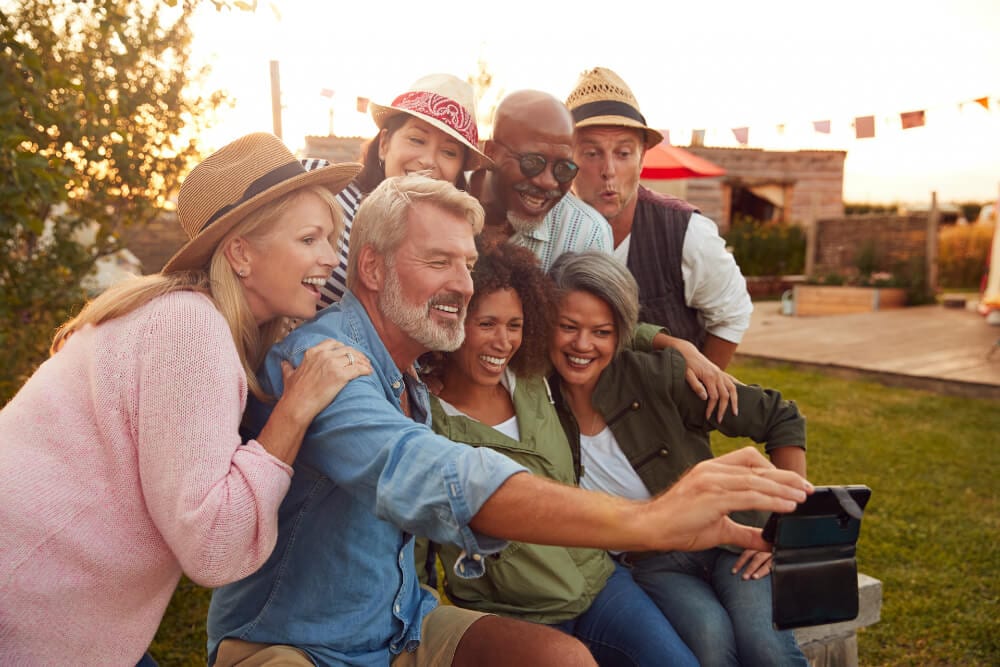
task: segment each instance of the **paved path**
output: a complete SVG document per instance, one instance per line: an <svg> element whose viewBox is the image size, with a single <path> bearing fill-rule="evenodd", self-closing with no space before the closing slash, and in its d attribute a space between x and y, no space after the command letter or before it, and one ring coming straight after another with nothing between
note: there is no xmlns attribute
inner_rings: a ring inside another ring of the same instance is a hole
<svg viewBox="0 0 1000 667"><path fill-rule="evenodd" d="M794 363L848 377L865 377L889 384L930 390L953 395L1000 399L1000 327L987 324L984 317L973 311L933 305L858 314L807 317L783 316L777 302L758 302L755 307L751 325L738 349L738 354L743 357Z"/></svg>

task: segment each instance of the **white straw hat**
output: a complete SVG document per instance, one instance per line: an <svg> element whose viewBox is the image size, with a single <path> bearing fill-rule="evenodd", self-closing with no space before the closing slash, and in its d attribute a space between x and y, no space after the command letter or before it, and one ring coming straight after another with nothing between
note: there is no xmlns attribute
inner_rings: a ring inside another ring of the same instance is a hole
<svg viewBox="0 0 1000 667"><path fill-rule="evenodd" d="M401 113L405 113L424 121L457 140L470 149L465 166L466 170L492 166L492 161L479 150L479 144L473 88L467 83L450 74L432 74L423 77L412 84L408 90L395 98L390 105L369 104L370 113L379 128L383 129L390 118Z"/></svg>

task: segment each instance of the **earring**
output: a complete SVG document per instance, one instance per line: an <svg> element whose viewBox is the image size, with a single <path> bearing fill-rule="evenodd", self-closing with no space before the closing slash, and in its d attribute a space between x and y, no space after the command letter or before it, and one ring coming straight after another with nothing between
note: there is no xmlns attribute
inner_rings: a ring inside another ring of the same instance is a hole
<svg viewBox="0 0 1000 667"><path fill-rule="evenodd" d="M240 269L237 273L238 276L242 279L246 278L247 277L247 273L245 269Z"/></svg>
<svg viewBox="0 0 1000 667"><path fill-rule="evenodd" d="M383 172L384 174L385 168L384 160L380 157L378 161L379 167Z"/></svg>

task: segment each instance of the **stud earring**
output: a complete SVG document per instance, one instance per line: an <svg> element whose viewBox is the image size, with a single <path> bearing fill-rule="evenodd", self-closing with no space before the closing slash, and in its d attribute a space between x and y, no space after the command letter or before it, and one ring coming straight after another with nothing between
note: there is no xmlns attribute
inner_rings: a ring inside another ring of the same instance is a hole
<svg viewBox="0 0 1000 667"><path fill-rule="evenodd" d="M242 279L247 277L247 273L245 269L240 269L238 272L238 276Z"/></svg>

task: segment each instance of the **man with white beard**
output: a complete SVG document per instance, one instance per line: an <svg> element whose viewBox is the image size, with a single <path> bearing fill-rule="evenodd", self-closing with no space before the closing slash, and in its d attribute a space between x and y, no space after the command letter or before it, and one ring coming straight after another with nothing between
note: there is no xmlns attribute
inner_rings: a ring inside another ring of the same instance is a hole
<svg viewBox="0 0 1000 667"><path fill-rule="evenodd" d="M492 138L484 142L483 151L496 163L493 167L475 172L470 179L469 191L479 199L486 212L484 240L490 243L508 241L529 248L539 259L545 272L563 252L593 249L610 253L613 247L610 227L601 215L570 192L570 187L579 170L573 159L575 123L565 104L548 93L532 90L521 90L507 95L496 109Z"/></svg>
<svg viewBox="0 0 1000 667"><path fill-rule="evenodd" d="M455 351L464 340L464 320L472 292L471 272L478 257L474 239L484 223L481 204L448 182L415 175L385 179L360 205L351 232L346 292L343 298L298 327L268 352L260 379L265 392L280 396L288 373L315 342L334 337L365 353L373 372L351 382L310 424L295 464L291 487L279 510L277 545L260 571L214 591L207 624L210 665L390 665L394 667L441 665L594 665L583 643L550 627L438 604L434 592L419 585L414 560L414 534L458 545L464 550L455 567L455 576L482 576L489 555L503 550L507 540L630 551L699 549L725 542L766 549L759 530L740 527L727 517L732 510L747 508L788 512L806 497L811 485L795 473L777 470L753 447L699 464L664 495L640 503L558 484L531 474L504 454L451 442L431 431L427 388L411 371L417 356L430 350ZM244 422L247 435L258 432L274 405L251 400ZM306 236L303 244L323 241Z"/></svg>

